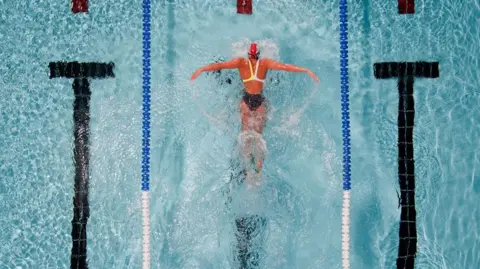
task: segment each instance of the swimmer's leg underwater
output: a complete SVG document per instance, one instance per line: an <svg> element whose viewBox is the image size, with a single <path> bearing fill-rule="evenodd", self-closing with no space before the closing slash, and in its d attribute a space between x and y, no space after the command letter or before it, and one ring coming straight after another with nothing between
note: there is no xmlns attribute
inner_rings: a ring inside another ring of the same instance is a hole
<svg viewBox="0 0 480 269"><path fill-rule="evenodd" d="M261 181L263 162L267 151L265 142L262 135L253 131L242 131L238 137L238 144L241 157L242 163L246 171L246 175L247 183L249 188L260 185Z"/></svg>
<svg viewBox="0 0 480 269"><path fill-rule="evenodd" d="M257 269L261 261L263 240L267 223L266 217L258 214L234 214L235 218L235 236L236 240L235 247L235 252L236 268L241 269ZM232 195L235 195L234 191L244 183L247 176L246 170L242 162L238 153L238 145L235 144L233 157L230 161L230 180L226 189L227 200L226 204L229 208L232 201Z"/></svg>

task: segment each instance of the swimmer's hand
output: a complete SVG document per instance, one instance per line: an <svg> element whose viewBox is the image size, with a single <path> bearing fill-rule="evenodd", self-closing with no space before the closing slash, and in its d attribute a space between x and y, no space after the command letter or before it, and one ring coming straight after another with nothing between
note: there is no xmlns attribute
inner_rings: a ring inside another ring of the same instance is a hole
<svg viewBox="0 0 480 269"><path fill-rule="evenodd" d="M310 70L308 70L307 73L314 81L318 83L319 82L319 78Z"/></svg>
<svg viewBox="0 0 480 269"><path fill-rule="evenodd" d="M191 77L190 81L191 79L191 81L195 80L203 71L203 68L199 68L201 69L196 70Z"/></svg>

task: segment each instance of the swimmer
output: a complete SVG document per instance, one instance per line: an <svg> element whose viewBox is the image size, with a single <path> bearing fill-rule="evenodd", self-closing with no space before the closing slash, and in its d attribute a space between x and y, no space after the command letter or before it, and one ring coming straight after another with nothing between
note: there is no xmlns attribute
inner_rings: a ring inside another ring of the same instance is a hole
<svg viewBox="0 0 480 269"><path fill-rule="evenodd" d="M202 72L209 71L218 71L224 69L238 69L239 73L244 85L244 95L239 105L239 109L241 118L241 128L242 134L246 134L246 140L243 146L242 154L245 160L252 158L256 159L256 172L260 174L263 166L263 158L257 149L252 155L252 143L260 141L251 141L260 139L266 122L266 117L267 107L265 103L265 98L262 92L265 80L268 70L275 70L291 72L303 72L308 74L315 82L319 82L318 78L311 70L294 65L281 63L268 58L264 58L260 59L260 51L256 43L251 43L248 53L248 58L236 58L229 61L211 64L200 68L195 71L191 77L191 81L195 80Z"/></svg>

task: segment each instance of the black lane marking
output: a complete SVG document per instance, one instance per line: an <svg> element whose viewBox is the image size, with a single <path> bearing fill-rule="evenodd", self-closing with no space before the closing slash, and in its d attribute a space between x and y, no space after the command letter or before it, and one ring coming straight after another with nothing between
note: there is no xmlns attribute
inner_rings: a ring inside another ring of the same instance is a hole
<svg viewBox="0 0 480 269"><path fill-rule="evenodd" d="M89 169L89 140L90 104L91 94L89 78L101 78L114 77L113 69L114 63L102 63L54 62L49 62L50 78L73 78L73 89L75 98L73 104L74 130L74 163L75 167L74 188L73 208L72 231L71 269L87 269L87 239L86 228L88 219L90 215L88 199Z"/></svg>
<svg viewBox="0 0 480 269"><path fill-rule="evenodd" d="M396 262L398 269L413 269L417 250L417 237L416 220L415 197L415 175L414 171L415 167L414 157L413 134L415 110L414 107L414 78L439 78L439 62L384 62L374 64L374 76L378 79L387 79L394 78L398 79L399 104L398 109L398 171L400 192L399 199L401 211L399 230L399 241L398 254Z"/></svg>

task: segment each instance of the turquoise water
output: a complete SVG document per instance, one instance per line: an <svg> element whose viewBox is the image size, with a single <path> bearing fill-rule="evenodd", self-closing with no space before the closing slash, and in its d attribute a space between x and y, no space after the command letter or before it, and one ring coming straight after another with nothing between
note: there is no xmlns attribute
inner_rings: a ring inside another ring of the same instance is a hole
<svg viewBox="0 0 480 269"><path fill-rule="evenodd" d="M262 1L255 5L254 16L235 15L235 1L196 1L154 2L152 8L152 129L151 187L152 268L230 268L234 243L232 211L256 210L266 215L269 220L263 238L263 268L341 268L341 213L342 161L338 28L338 1ZM90 14L73 15L66 1L0 2L0 114L0 202L2 209L0 220L0 268L64 268L69 266L73 191L72 81L67 79L48 79L48 63L52 61L114 61L115 79L92 80L90 218L88 224L88 259L90 268L141 268L140 158L141 150L141 2L107 0L90 2ZM479 268L480 179L477 172L479 101L479 31L477 27L480 9L476 1L416 1L416 16L397 16L396 1L368 1L349 3L352 160L351 268L394 268L397 252L399 211L396 191L398 187L396 129L398 97L395 81L378 81L373 78L372 64L381 61L440 61L440 78L415 80L416 115L415 140L418 245L417 268L446 269ZM243 37L254 40L271 38L280 46L280 60L311 68L321 79L320 89L312 95L312 83L304 74L282 74L278 85L269 85L265 93L273 109L264 137L269 151L265 164L265 186L255 192L236 191L232 210L226 209L223 189L229 179L229 165L239 126L235 108L239 97L238 84L220 86L210 77L202 76L193 85L187 80L195 69L219 56L231 57L231 44ZM200 108L220 119L220 123L207 119Z"/></svg>

